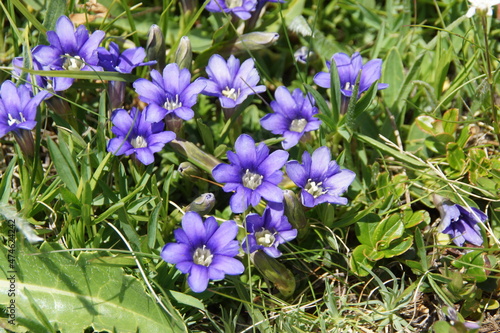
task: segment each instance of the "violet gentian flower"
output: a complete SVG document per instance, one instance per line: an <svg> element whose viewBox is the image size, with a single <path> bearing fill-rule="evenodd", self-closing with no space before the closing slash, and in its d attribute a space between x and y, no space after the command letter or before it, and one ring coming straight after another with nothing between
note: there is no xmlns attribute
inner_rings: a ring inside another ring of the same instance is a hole
<svg viewBox="0 0 500 333"><path fill-rule="evenodd" d="M216 54L210 58L206 69L209 79L204 79L207 84L203 92L205 95L219 97L222 108L233 108L242 103L249 95L264 92L267 88L263 85L257 85L260 79L257 71L254 67L254 63L253 59L248 59L240 65L240 61L232 55L228 58L227 63L220 55Z"/></svg>
<svg viewBox="0 0 500 333"><path fill-rule="evenodd" d="M108 144L107 150L117 156L124 154L128 156L132 154L143 164L148 165L154 162L154 153L161 151L165 144L175 139L175 133L168 131L163 131L164 123L153 123L146 121L144 112L139 111L135 108L131 108L130 115L125 109L118 109L114 111L111 120L113 124L112 131L117 137L110 140Z"/></svg>
<svg viewBox="0 0 500 333"><path fill-rule="evenodd" d="M159 122L168 114L172 113L184 120L188 120L194 117L194 112L191 108L196 104L198 95L206 86L205 80L197 80L190 84L191 74L188 69L179 69L178 65L174 63L166 66L163 71L163 76L156 70L151 71L152 82L145 79L139 79L133 83L133 85L141 100L149 104L146 110L146 120L154 122Z"/></svg>
<svg viewBox="0 0 500 333"><path fill-rule="evenodd" d="M243 20L248 20L251 16L251 12L255 11L257 3L257 0L212 0L206 5L205 9L211 12L219 12L232 13L237 16Z"/></svg>
<svg viewBox="0 0 500 333"><path fill-rule="evenodd" d="M352 97L352 89L354 88L359 71L361 71L361 76L358 91L358 97L364 92L369 89L374 82L380 79L381 73L382 59L374 59L369 61L363 65L361 55L357 52L350 57L344 53L335 53L332 58L335 62L339 74L341 93L347 97ZM313 80L318 85L324 88L330 88L331 85L329 72L321 72L316 74ZM389 84L379 83L377 87L378 90L386 89ZM330 71L331 61L326 62L329 71Z"/></svg>
<svg viewBox="0 0 500 333"><path fill-rule="evenodd" d="M292 240L296 238L297 232L288 221L287 217L283 215L277 216L271 212L271 210L268 206L261 215L253 213L246 216L246 228L249 233L243 243L242 248L248 253L252 253L258 250L261 250L271 257L276 258L282 254L277 247L279 245Z"/></svg>
<svg viewBox="0 0 500 333"><path fill-rule="evenodd" d="M17 135L20 135L22 130L32 130L36 125L36 114L38 106L49 93L45 91L40 92L33 97L32 92L28 85L21 85L18 87L11 81L4 81L0 88L0 137L4 137L7 133L12 132Z"/></svg>
<svg viewBox="0 0 500 333"><path fill-rule="evenodd" d="M484 15L485 12L487 16L492 16L493 11L492 8L494 6L500 4L500 0L469 0L471 6L467 12L465 16L469 18L476 14L476 13Z"/></svg>
<svg viewBox="0 0 500 333"><path fill-rule="evenodd" d="M97 49L106 34L102 31L98 30L89 36L88 31L84 25L79 25L75 32L73 24L67 16L61 16L56 23L56 31L47 31L47 36L50 46L40 45L34 48L33 53L34 58L47 70L70 70L99 71L103 69L98 64L99 62ZM71 85L74 80L73 78L55 77L56 85L66 86ZM60 83L56 81L67 81Z"/></svg>
<svg viewBox="0 0 500 333"><path fill-rule="evenodd" d="M335 161L331 160L331 155L328 147L324 146L315 150L311 156L306 150L302 156L302 165L297 161L291 161L286 164L286 170L289 177L296 185L302 188L301 195L302 204L307 207L312 207L325 202L344 205L348 202L347 198L339 197L344 193L355 178L355 173L347 169L341 169Z"/></svg>
<svg viewBox="0 0 500 333"><path fill-rule="evenodd" d="M284 149L289 149L297 144L303 135L307 132L316 130L321 126L321 121L313 116L318 113L318 109L314 105L314 100L311 94L303 95L302 91L298 88L294 90L293 94L290 94L286 87L281 86L276 89L275 95L276 101L271 102L271 107L275 113L268 114L261 119L261 124L263 128L270 131L274 134L284 135L285 140L281 142Z"/></svg>
<svg viewBox="0 0 500 333"><path fill-rule="evenodd" d="M97 49L99 61L99 65L103 67L107 71L112 71L122 73L131 73L133 69L139 66L147 66L156 64L156 61L143 62L146 56L144 48L140 47L127 49L120 53L119 46L115 43L110 41L109 48L109 52L105 47L100 47Z"/></svg>
<svg viewBox="0 0 500 333"><path fill-rule="evenodd" d="M232 220L224 222L219 226L214 217L208 217L204 222L198 213L194 212L187 212L182 219L182 229L175 230L174 233L177 243L167 243L163 248L161 252L161 257L167 262L175 265L183 274L189 274L187 281L191 289L195 292L202 292L206 290L209 280L220 280L224 278L225 274L230 275L238 275L243 273L244 267L240 261L234 258L239 252L239 243L235 238L238 232L238 225Z"/></svg>
<svg viewBox="0 0 500 333"><path fill-rule="evenodd" d="M482 244L483 240L478 222L484 222L487 220L487 216L477 208L471 207L471 210L468 209L460 205L448 201L441 197L436 195L434 199L437 207L441 214L441 222L438 228L439 232L447 234L451 236L453 242L458 246L462 246L467 241L477 246Z"/></svg>
<svg viewBox="0 0 500 333"><path fill-rule="evenodd" d="M34 77L36 86L37 86L41 89L45 89L50 93L55 92L59 92L67 90L71 85L73 81L63 80L54 80L56 78L37 75L28 75L26 79L27 83L31 83L28 88L32 89L32 77ZM13 59L12 64L14 68L12 76L17 79L21 79L24 59L21 57L17 57ZM44 70L43 66L34 58L32 60L32 70ZM52 95L48 93L47 98L51 97Z"/></svg>
<svg viewBox="0 0 500 333"><path fill-rule="evenodd" d="M226 164L222 163L216 166L212 171L213 178L218 182L226 183L223 188L224 192L236 191L230 199L230 204L231 210L235 213L243 213L249 205L254 206L258 205L262 197L267 200L273 202L283 202L283 192L277 185L282 179L283 174L280 170L283 166L288 158L288 152L281 150L277 150L270 154L267 146L261 142L256 148L253 138L245 134L241 134L235 142L235 153L231 151L227 151L227 157L231 164Z"/></svg>

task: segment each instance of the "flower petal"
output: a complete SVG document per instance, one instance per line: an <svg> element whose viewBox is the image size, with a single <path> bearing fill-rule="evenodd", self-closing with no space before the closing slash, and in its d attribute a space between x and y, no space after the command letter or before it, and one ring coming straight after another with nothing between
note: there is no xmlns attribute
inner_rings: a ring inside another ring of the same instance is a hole
<svg viewBox="0 0 500 333"><path fill-rule="evenodd" d="M208 241L206 243L213 253L218 253L218 251L224 249L228 243L235 239L238 232L238 226L234 221L230 220L229 221L223 222ZM239 252L235 252L233 256L237 254Z"/></svg>
<svg viewBox="0 0 500 333"><path fill-rule="evenodd" d="M238 275L243 273L245 268L244 267L242 263L238 260L234 258L225 256L217 255L219 256L214 256L214 258L210 266L210 268L214 267L224 272L225 274L230 275Z"/></svg>
<svg viewBox="0 0 500 333"><path fill-rule="evenodd" d="M193 291L199 293L205 291L207 288L209 279L208 276L208 268L204 266L194 264L191 269L190 273L187 280L190 287Z"/></svg>
<svg viewBox="0 0 500 333"><path fill-rule="evenodd" d="M174 264L185 261L193 261L191 248L187 244L179 243L167 243L163 248L160 255L161 255L162 259L169 263Z"/></svg>

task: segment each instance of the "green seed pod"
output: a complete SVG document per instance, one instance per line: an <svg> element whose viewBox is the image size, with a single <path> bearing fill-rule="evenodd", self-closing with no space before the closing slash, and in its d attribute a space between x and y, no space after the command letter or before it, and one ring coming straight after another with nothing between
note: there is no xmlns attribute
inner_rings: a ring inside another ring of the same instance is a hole
<svg viewBox="0 0 500 333"><path fill-rule="evenodd" d="M183 36L180 41L177 49L175 55L175 63L177 63L180 69L185 68L186 68L191 71L192 57L192 50L190 41L188 37L187 36Z"/></svg>
<svg viewBox="0 0 500 333"><path fill-rule="evenodd" d="M216 202L214 194L210 193L204 193L198 197L185 208L185 211L193 211L199 213L200 215L204 215L209 213L213 208Z"/></svg>
<svg viewBox="0 0 500 333"><path fill-rule="evenodd" d="M156 70L162 71L165 66L166 58L166 47L165 42L162 31L158 25L153 24L150 28L148 32L148 38L146 46L146 51L148 60L156 60L157 64L153 66Z"/></svg>
<svg viewBox="0 0 500 333"><path fill-rule="evenodd" d="M260 250L254 253L253 259L254 263L257 268L265 278L272 282L278 289L285 298L291 297L295 290L296 284L295 279L291 271L289 270L282 264L275 259L268 256Z"/></svg>

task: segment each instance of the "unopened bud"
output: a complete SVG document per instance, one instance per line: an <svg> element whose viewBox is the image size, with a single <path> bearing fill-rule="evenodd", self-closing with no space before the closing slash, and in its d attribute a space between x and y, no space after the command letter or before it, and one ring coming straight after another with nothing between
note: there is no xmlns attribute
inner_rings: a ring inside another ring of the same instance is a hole
<svg viewBox="0 0 500 333"><path fill-rule="evenodd" d="M193 164L189 162L186 161L181 163L178 168L179 173L184 177L196 176L200 177L202 174L201 170Z"/></svg>
<svg viewBox="0 0 500 333"><path fill-rule="evenodd" d="M289 190L283 190L284 200L284 213L288 220L292 225L296 229L300 230L304 228L307 224L305 213L302 205L293 191Z"/></svg>
<svg viewBox="0 0 500 333"><path fill-rule="evenodd" d="M162 31L158 25L153 24L150 28L148 32L148 38L146 46L146 51L148 60L156 60L158 64L151 66L160 71L162 71L165 66L166 56L166 47L165 42Z"/></svg>
<svg viewBox="0 0 500 333"><path fill-rule="evenodd" d="M169 144L174 150L183 155L191 162L201 169L210 173L218 164L222 163L219 159L205 152L195 145L194 143L180 139L173 139Z"/></svg>
<svg viewBox="0 0 500 333"><path fill-rule="evenodd" d="M185 211L193 211L199 213L200 215L204 215L209 213L213 208L216 202L214 194L210 193L204 193L198 197L185 208Z"/></svg>
<svg viewBox="0 0 500 333"><path fill-rule="evenodd" d="M239 36L233 46L232 51L234 53L241 52L249 50L258 50L269 47L276 43L279 38L279 34L270 32L252 32Z"/></svg>
<svg viewBox="0 0 500 333"><path fill-rule="evenodd" d="M176 62L180 69L185 68L186 68L191 71L192 57L192 52L191 43L188 37L187 36L183 36L180 41L177 49L175 55L175 64Z"/></svg>
<svg viewBox="0 0 500 333"><path fill-rule="evenodd" d="M291 297L295 290L296 284L295 279L291 271L289 270L282 264L275 259L268 256L262 251L258 251L254 253L253 261L255 265L262 275L274 284L285 298Z"/></svg>
<svg viewBox="0 0 500 333"><path fill-rule="evenodd" d="M125 98L125 95L126 83L122 81L109 81L108 86L108 91L110 99L111 106L112 110L123 106Z"/></svg>

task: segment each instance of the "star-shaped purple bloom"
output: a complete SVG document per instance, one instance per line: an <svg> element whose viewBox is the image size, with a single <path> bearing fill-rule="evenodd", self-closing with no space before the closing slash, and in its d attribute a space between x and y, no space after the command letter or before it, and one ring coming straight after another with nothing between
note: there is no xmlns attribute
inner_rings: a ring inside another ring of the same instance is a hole
<svg viewBox="0 0 500 333"><path fill-rule="evenodd" d="M144 48L140 47L127 49L120 53L119 47L115 42L110 42L109 47L109 51L103 47L99 47L98 50L99 65L103 67L107 71L113 71L121 73L131 73L133 69L139 66L147 66L156 64L156 61L143 62L146 56Z"/></svg>
<svg viewBox="0 0 500 333"><path fill-rule="evenodd" d="M84 25L80 25L76 30L69 18L65 16L61 16L56 23L56 31L47 31L47 36L50 46L40 45L34 48L33 53L34 58L47 70L77 70L90 71L103 70L98 64L99 61L97 49L106 34L102 31L98 30L89 36L88 31ZM67 81L65 82L57 83L57 85L66 86L71 85L74 79L70 78L56 77L54 81Z"/></svg>
<svg viewBox="0 0 500 333"><path fill-rule="evenodd" d="M168 131L163 131L164 123L153 123L146 121L144 112L140 112L136 108L132 108L129 114L125 109L119 109L115 110L111 118L113 124L112 131L117 137L112 139L108 142L107 150L117 156L124 154L128 156L134 154L141 163L148 165L154 162L154 153L161 151L165 144L175 139L175 133Z"/></svg>
<svg viewBox="0 0 500 333"><path fill-rule="evenodd" d="M450 235L454 243L458 246L463 246L464 242L467 241L478 246L482 244L483 240L478 223L487 221L487 216L477 208L471 207L472 211L471 211L460 205L446 201L442 203L440 211L442 215L441 218L441 222L438 228L438 231Z"/></svg>
<svg viewBox="0 0 500 333"><path fill-rule="evenodd" d="M227 63L220 55L216 54L210 58L206 69L209 79L204 79L207 84L203 92L205 95L219 97L222 108L233 108L242 103L250 95L263 92L267 89L264 85L258 85L260 78L255 68L253 59L248 59L240 65L240 61L232 55L228 58Z"/></svg>
<svg viewBox="0 0 500 333"><path fill-rule="evenodd" d="M263 128L270 131L274 134L284 135L285 140L281 142L284 149L289 149L297 144L301 138L306 133L317 129L321 126L321 121L313 116L318 113L318 109L314 105L314 100L311 94L307 94L305 98L302 92L298 87L292 94L285 87L281 86L276 89L275 95L276 101L271 102L271 107L275 113L272 113L265 116L260 121Z"/></svg>
<svg viewBox="0 0 500 333"><path fill-rule="evenodd" d="M331 155L328 147L323 146L315 150L311 156L306 150L302 156L302 165L297 161L291 161L286 164L286 170L289 177L296 185L302 188L301 195L302 204L307 207L312 207L325 202L344 205L348 202L347 198L339 197L344 193L355 178L355 173L347 169L341 169L335 161L331 160Z"/></svg>
<svg viewBox="0 0 500 333"><path fill-rule="evenodd" d="M257 3L257 0L212 0L206 5L205 9L211 12L219 12L232 13L237 16L243 20L248 20L251 16L251 12L255 11Z"/></svg>
<svg viewBox="0 0 500 333"><path fill-rule="evenodd" d="M230 200L230 204L231 210L235 213L243 213L249 205L254 206L258 205L262 197L267 200L273 202L283 202L283 192L277 185L281 182L283 174L280 170L288 159L288 152L281 150L277 150L270 154L267 146L261 142L256 148L253 138L245 134L241 134L235 142L235 153L231 151L227 151L227 157L230 162L230 165L222 163L216 166L212 171L213 178L218 182L226 183L222 189L226 192L236 191Z"/></svg>
<svg viewBox="0 0 500 333"><path fill-rule="evenodd" d="M145 109L147 121L157 122L161 121L168 114L173 113L181 119L188 120L194 117L194 112L191 108L196 104L198 95L206 86L205 80L197 80L190 84L191 74L187 68L179 69L178 65L174 63L166 66L163 71L163 76L156 70L151 71L152 82L145 79L138 79L133 85L141 100L149 104L146 110Z"/></svg>
<svg viewBox="0 0 500 333"><path fill-rule="evenodd" d="M60 92L68 89L71 85L73 81L63 80L54 80L56 78L37 75L28 75L26 79L28 83L31 83L33 76L36 84L40 89L46 89L49 93L56 92ZM14 68L12 76L16 78L21 78L24 59L21 57L17 57L13 59L12 64ZM32 70L44 70L43 66L34 58L32 60ZM47 98L51 97L52 95L48 93ZM30 84L28 88L32 89L32 85Z"/></svg>
<svg viewBox="0 0 500 333"><path fill-rule="evenodd" d="M380 79L381 73L382 59L374 59L369 61L363 65L361 55L357 52L350 57L344 53L336 53L332 57L337 67L340 81L340 86L342 94L347 97L352 97L352 89L354 88L359 71L361 70L361 76L358 91L358 97L364 92L369 89L374 82ZM316 74L313 80L318 85L324 88L330 88L331 85L329 72L321 72ZM378 90L385 89L389 86L384 83L379 83L377 87ZM330 71L331 61L326 62L329 71Z"/></svg>
<svg viewBox="0 0 500 333"><path fill-rule="evenodd" d="M272 214L271 209L267 206L262 216L254 213L246 216L246 230L250 233L244 240L242 247L247 253L253 253L254 251L261 250L271 257L276 258L282 254L277 248L279 245L292 240L296 238L297 232L288 221L287 216Z"/></svg>
<svg viewBox="0 0 500 333"><path fill-rule="evenodd" d="M20 135L22 130L32 130L36 125L36 117L37 107L48 94L48 92L43 91L33 96L30 88L26 85L21 85L18 87L11 81L4 81L0 88L0 138L11 132Z"/></svg>
<svg viewBox="0 0 500 333"><path fill-rule="evenodd" d="M163 248L161 252L161 257L167 262L175 265L183 274L189 274L187 281L191 289L195 292L202 292L206 290L209 280L219 280L223 279L225 275L238 275L243 273L244 267L240 261L234 258L239 252L239 243L235 238L238 232L238 225L232 220L224 222L219 226L214 217L208 217L204 222L198 213L194 212L187 212L182 219L182 229L178 229L173 232L177 243L167 243Z"/></svg>

